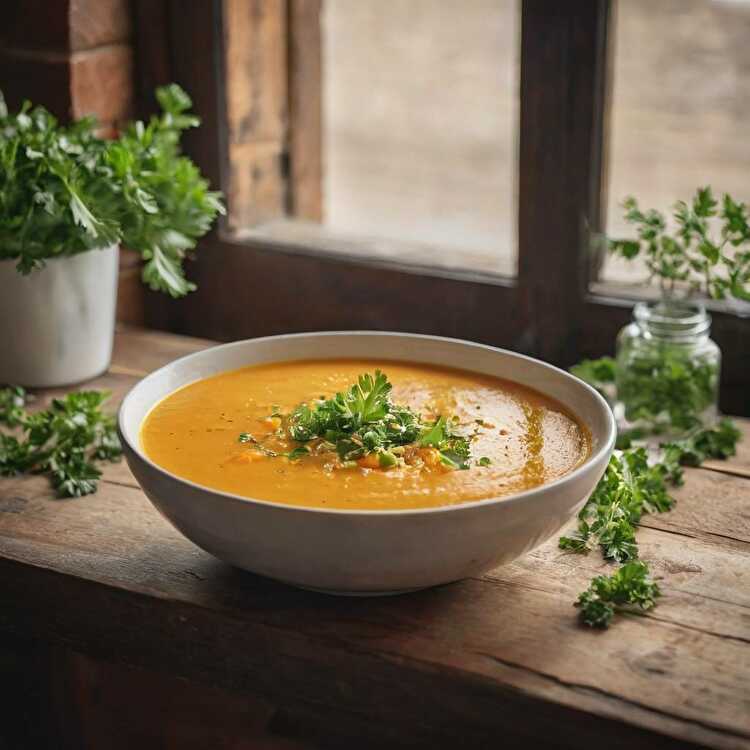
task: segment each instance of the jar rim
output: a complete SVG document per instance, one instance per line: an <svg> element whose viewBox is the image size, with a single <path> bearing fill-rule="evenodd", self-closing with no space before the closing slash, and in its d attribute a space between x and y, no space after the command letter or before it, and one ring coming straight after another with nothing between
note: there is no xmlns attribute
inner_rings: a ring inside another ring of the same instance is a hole
<svg viewBox="0 0 750 750"><path fill-rule="evenodd" d="M670 339L680 339L696 337L708 333L711 325L711 317L702 304L683 301L660 300L652 303L640 302L634 306L633 317L641 329L659 338Z"/></svg>

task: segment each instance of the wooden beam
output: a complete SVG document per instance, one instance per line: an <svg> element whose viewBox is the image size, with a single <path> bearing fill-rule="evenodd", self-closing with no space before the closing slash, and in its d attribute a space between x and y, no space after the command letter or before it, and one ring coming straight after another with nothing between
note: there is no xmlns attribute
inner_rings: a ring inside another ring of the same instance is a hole
<svg viewBox="0 0 750 750"><path fill-rule="evenodd" d="M249 226L260 220L283 215L287 208L285 169L288 111L287 56L287 9L285 0L223 0L223 25L228 162L227 189L229 228L236 229Z"/></svg>
<svg viewBox="0 0 750 750"><path fill-rule="evenodd" d="M322 0L289 0L288 10L289 24L289 46L288 63L290 126L289 131L289 159L290 163L289 210L294 217L320 221L323 217L322 90L322 49L321 12Z"/></svg>
<svg viewBox="0 0 750 750"><path fill-rule="evenodd" d="M528 350L545 359L566 365L576 359L588 272L591 225L599 223L602 102L609 0L567 0L555 4L539 0L525 0L522 4L522 42L519 204L519 285L527 328L523 335Z"/></svg>

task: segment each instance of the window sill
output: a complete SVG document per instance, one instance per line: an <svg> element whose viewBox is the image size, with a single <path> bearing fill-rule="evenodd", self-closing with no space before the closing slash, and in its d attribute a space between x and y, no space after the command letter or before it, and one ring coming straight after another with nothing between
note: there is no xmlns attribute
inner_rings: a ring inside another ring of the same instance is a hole
<svg viewBox="0 0 750 750"><path fill-rule="evenodd" d="M418 275L469 281L505 287L515 286L516 267L512 262L493 253L462 252L455 249L414 242L353 235L337 232L315 222L290 219L274 219L248 229L222 232L221 238L226 242L289 254L312 255L330 260L392 269Z"/></svg>

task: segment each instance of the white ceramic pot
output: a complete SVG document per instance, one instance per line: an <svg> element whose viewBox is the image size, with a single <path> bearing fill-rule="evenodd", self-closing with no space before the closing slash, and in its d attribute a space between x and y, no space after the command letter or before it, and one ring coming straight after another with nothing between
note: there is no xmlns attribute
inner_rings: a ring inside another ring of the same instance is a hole
<svg viewBox="0 0 750 750"><path fill-rule="evenodd" d="M35 387L64 386L93 378L107 369L111 357L114 330L119 254L118 245L103 249L87 251L73 256L48 260L44 268L25 276L16 271L16 261L8 260L0 261L0 382Z"/></svg>
<svg viewBox="0 0 750 750"><path fill-rule="evenodd" d="M119 414L118 426L129 467L151 501L178 530L209 553L238 567L296 585L341 594L384 594L427 587L475 575L518 558L561 530L582 506L604 471L614 445L615 425L611 411L602 397L582 381L561 370L525 356L469 342L427 336L374 332L336 332L279 336L221 345L177 360L140 381L125 398ZM560 479L515 495L435 508L408 510L349 510L300 507L250 499L203 487L174 475L152 462L141 449L139 432L143 419L158 401L177 388L194 380L246 365L301 359L330 359L339 357L402 360L454 366L523 383L566 404L591 430L593 453L581 466Z"/></svg>

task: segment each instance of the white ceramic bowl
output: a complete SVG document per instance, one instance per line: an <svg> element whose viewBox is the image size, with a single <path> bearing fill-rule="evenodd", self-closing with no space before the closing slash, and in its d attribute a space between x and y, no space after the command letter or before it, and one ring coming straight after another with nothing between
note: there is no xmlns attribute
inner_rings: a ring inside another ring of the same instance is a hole
<svg viewBox="0 0 750 750"><path fill-rule="evenodd" d="M515 353L460 340L408 334L376 332L331 332L276 336L226 344L183 357L144 378L128 393L119 412L119 429L128 465L151 501L172 524L195 544L232 565L298 586L342 594L382 594L424 588L478 574L518 558L559 531L581 507L603 473L613 448L616 428L611 411L600 395L580 380L553 366ZM313 358L328 359L341 357L401 360L452 366L509 379L531 387L567 405L591 430L594 451L586 462L563 478L515 495L429 509L376 511L307 508L249 499L200 486L172 474L150 461L140 448L139 429L146 414L161 399L180 386L223 371L255 364Z"/></svg>

